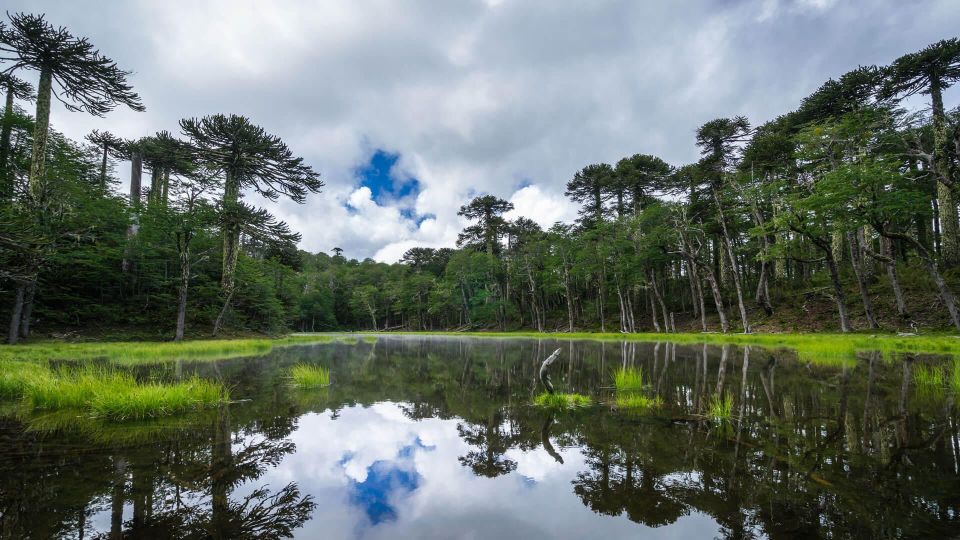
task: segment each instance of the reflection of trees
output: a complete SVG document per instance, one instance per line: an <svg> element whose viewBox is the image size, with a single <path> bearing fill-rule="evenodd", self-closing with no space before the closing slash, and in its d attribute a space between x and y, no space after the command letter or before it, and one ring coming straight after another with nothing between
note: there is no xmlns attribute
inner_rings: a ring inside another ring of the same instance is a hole
<svg viewBox="0 0 960 540"><path fill-rule="evenodd" d="M499 409L491 414L486 424L475 425L459 423L457 429L460 436L468 444L479 448L479 450L468 452L466 456L462 456L458 458L461 464L470 468L475 474L491 478L506 474L516 469L518 463L504 457L505 452L511 448L518 440L517 434L508 426L504 428L504 416L503 411Z"/></svg>

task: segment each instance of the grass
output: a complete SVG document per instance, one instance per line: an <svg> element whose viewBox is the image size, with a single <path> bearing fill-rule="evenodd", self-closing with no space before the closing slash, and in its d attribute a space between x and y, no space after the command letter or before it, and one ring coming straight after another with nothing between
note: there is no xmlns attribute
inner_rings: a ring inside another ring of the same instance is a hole
<svg viewBox="0 0 960 540"><path fill-rule="evenodd" d="M635 391L641 390L644 386L642 369L638 368L619 368L614 373L614 384L618 392Z"/></svg>
<svg viewBox="0 0 960 540"><path fill-rule="evenodd" d="M0 347L0 360L32 361L104 359L116 363L127 365L148 364L174 360L216 360L236 357L261 355L270 352L275 347L331 342L333 338L329 336L317 335L293 335L278 339L205 340L177 342L124 342L102 343L54 343L48 342Z"/></svg>
<svg viewBox="0 0 960 540"><path fill-rule="evenodd" d="M615 402L618 409L637 410L645 410L662 407L663 403L662 399L658 396L653 398L649 398L641 394L624 394L622 395L617 395Z"/></svg>
<svg viewBox="0 0 960 540"><path fill-rule="evenodd" d="M172 415L212 407L229 400L229 393L217 383L199 378L193 378L186 381L171 384L151 383L129 386L118 391L97 393L90 401L90 407L95 416L116 420L141 419Z"/></svg>
<svg viewBox="0 0 960 540"><path fill-rule="evenodd" d="M290 373L293 385L302 388L313 388L324 387L330 385L330 373L328 369L318 366L307 364L297 364L291 368Z"/></svg>
<svg viewBox="0 0 960 540"><path fill-rule="evenodd" d="M933 395L940 394L943 392L947 378L946 370L944 366L932 366L919 364L914 367L913 377L919 392Z"/></svg>
<svg viewBox="0 0 960 540"><path fill-rule="evenodd" d="M949 375L947 377L947 381L950 387L953 391L955 395L960 395L960 359L954 359L952 363L952 368Z"/></svg>
<svg viewBox="0 0 960 540"><path fill-rule="evenodd" d="M568 410L573 410L590 406L593 403L590 397L575 393L551 393L543 392L535 397L533 401L535 406L551 409Z"/></svg>
<svg viewBox="0 0 960 540"><path fill-rule="evenodd" d="M901 336L879 333L868 334L804 333L757 334L722 333L636 333L632 334L575 332L571 333L519 332L399 332L395 334L459 336L483 338L526 338L580 340L655 342L671 342L680 344L747 345L773 349L793 349L805 360L833 364L855 360L857 351L879 351L887 355L907 353L945 355L960 357L960 336L943 334L912 336Z"/></svg>
<svg viewBox="0 0 960 540"><path fill-rule="evenodd" d="M90 366L72 370L64 368L53 370L42 365L22 362L1 362L0 369L4 398L20 398L22 408L27 411L49 411L72 410L85 411L95 416L113 420L142 419L153 418L206 408L229 401L229 393L219 383L194 377L185 381L174 383L138 383L131 374L118 369Z"/></svg>
<svg viewBox="0 0 960 540"><path fill-rule="evenodd" d="M725 394L721 396L714 396L711 401L707 411L707 416L718 421L726 421L730 420L732 416L733 404L732 396Z"/></svg>

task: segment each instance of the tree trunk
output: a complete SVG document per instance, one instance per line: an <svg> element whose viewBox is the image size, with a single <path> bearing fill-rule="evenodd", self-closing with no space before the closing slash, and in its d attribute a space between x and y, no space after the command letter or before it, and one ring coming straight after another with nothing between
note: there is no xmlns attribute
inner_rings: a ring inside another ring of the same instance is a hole
<svg viewBox="0 0 960 540"><path fill-rule="evenodd" d="M133 212L132 220L127 233L127 245L124 251L124 256L122 262L122 271L125 273L130 271L131 267L130 259L131 255L130 241L138 234L142 173L142 158L139 150L133 150L131 157L130 191L129 196L130 205Z"/></svg>
<svg viewBox="0 0 960 540"><path fill-rule="evenodd" d="M714 186L713 191L714 198L718 209L718 215L724 238L724 243L729 260L730 267L729 269L730 275L734 284L744 333L750 333L751 330L743 297L740 275L736 258L733 249L732 241L728 231L718 192Z"/></svg>
<svg viewBox="0 0 960 540"><path fill-rule="evenodd" d="M649 303L651 312L652 322L656 332L659 333L661 332L661 328L658 321L657 315L657 311L654 299L652 294L648 294Z"/></svg>
<svg viewBox="0 0 960 540"><path fill-rule="evenodd" d="M180 341L184 338L186 313L190 275L190 266L189 238L184 237L181 241L180 258L180 265L181 269L180 284L178 292L178 302L175 341Z"/></svg>
<svg viewBox="0 0 960 540"><path fill-rule="evenodd" d="M825 249L826 261L830 275L832 285L834 290L834 294L840 320L842 333L848 333L851 327L847 310L845 303L845 298L836 262L833 257L833 253L831 249Z"/></svg>
<svg viewBox="0 0 960 540"><path fill-rule="evenodd" d="M862 250L856 235L856 234L849 230L846 234L850 250L851 262L864 308L865 315L870 329L877 329L879 326L873 312L872 302L870 298L865 277L863 271L863 261L861 255Z"/></svg>
<svg viewBox="0 0 960 540"><path fill-rule="evenodd" d="M32 281L27 287L23 304L23 310L21 318L20 331L20 336L23 338L28 338L30 334L32 313L34 305L35 292L37 284L36 281Z"/></svg>
<svg viewBox="0 0 960 540"><path fill-rule="evenodd" d="M17 284L11 316L9 324L8 339L8 344L15 345L18 341L26 286L25 284Z"/></svg>
<svg viewBox="0 0 960 540"><path fill-rule="evenodd" d="M107 175L108 153L108 147L106 143L104 143L102 151L101 172L101 188L105 191L107 188Z"/></svg>
<svg viewBox="0 0 960 540"><path fill-rule="evenodd" d="M658 283L656 279L654 270L650 270L649 273L651 281L651 285L653 289L655 297L661 309L663 315L664 329L665 332L670 332L670 329L668 312L661 294Z"/></svg>
<svg viewBox="0 0 960 540"><path fill-rule="evenodd" d="M29 190L36 200L43 200L43 187L45 172L45 165L48 137L52 82L52 72L46 68L41 70L38 89L35 122L29 179Z"/></svg>
<svg viewBox="0 0 960 540"><path fill-rule="evenodd" d="M889 280L894 293L899 316L903 319L909 318L909 314L906 305L896 269L896 260L893 248L893 243L891 239L885 237L881 237L884 254L890 260L885 263ZM922 245L923 241L918 239Z"/></svg>
<svg viewBox="0 0 960 540"><path fill-rule="evenodd" d="M223 306L215 322L213 334L217 334L222 326L224 318L235 290L235 273L239 252L239 244L240 226L237 215L239 200L239 180L229 173L226 176L223 203L224 211L226 215L223 232L223 252L221 290L221 295L223 299Z"/></svg>
<svg viewBox="0 0 960 540"><path fill-rule="evenodd" d="M13 194L13 175L8 163L10 159L11 139L13 120L13 111L14 99L13 86L11 85L7 88L2 128L0 128L0 200L4 200L12 198Z"/></svg>
<svg viewBox="0 0 960 540"><path fill-rule="evenodd" d="M952 188L949 169L949 145L940 81L932 80L930 88L932 104L934 152L937 182L936 188L940 216L941 242L941 259L948 268L960 264L960 221L958 221L957 205Z"/></svg>
<svg viewBox="0 0 960 540"><path fill-rule="evenodd" d="M721 292L715 274L708 268L705 276L710 285L716 308L720 321L722 332L726 334L729 330L729 323L726 316Z"/></svg>

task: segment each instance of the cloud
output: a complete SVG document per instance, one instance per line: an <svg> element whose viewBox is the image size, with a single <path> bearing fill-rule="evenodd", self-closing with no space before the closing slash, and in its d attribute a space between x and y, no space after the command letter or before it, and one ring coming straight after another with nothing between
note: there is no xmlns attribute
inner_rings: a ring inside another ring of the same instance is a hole
<svg viewBox="0 0 960 540"><path fill-rule="evenodd" d="M697 159L693 130L712 118L743 114L757 125L793 108L824 81L862 64L887 63L904 53L956 34L960 13L952 0L838 2L825 0L689 0L678 4L608 0L585 3L505 0L456 2L367 0L320 3L294 0L268 4L227 0L112 3L106 6L64 1L9 0L7 10L45 11L51 22L85 36L123 68L135 70L130 79L149 109L143 114L119 109L102 119L69 112L54 103L53 125L76 139L95 127L133 138L164 129L175 131L180 118L224 112L244 114L284 140L322 174L328 188L302 206L284 202L263 204L303 234L303 248L314 251L342 247L348 256L394 260L412 245L452 246L463 223L456 210L476 193L490 193L514 201L518 211L540 222L573 215L562 197L564 184L583 166L641 152L655 154L678 166ZM416 196L392 198L365 192L355 173L379 149L400 156L392 170L417 180ZM120 165L121 178L126 181L129 166ZM949 105L955 104L956 89L947 95Z"/></svg>

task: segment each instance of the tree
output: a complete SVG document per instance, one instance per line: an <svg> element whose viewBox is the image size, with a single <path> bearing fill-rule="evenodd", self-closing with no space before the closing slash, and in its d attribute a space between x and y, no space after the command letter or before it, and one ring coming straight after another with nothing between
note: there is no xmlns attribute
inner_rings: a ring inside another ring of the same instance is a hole
<svg viewBox="0 0 960 540"><path fill-rule="evenodd" d="M51 96L56 96L70 111L84 111L101 117L121 103L137 111L145 110L140 99L126 80L129 73L118 68L115 62L104 56L85 38L76 38L65 27L55 27L45 20L43 15L18 13L9 16L11 25L0 28L0 53L5 54L0 59L13 63L3 71L9 73L22 68L38 71L40 75L37 96L36 118L29 182L31 192L36 197L41 195L41 184L46 181L44 172L47 149Z"/></svg>
<svg viewBox="0 0 960 540"><path fill-rule="evenodd" d="M947 132L946 116L943 101L943 91L951 87L960 77L960 40L954 39L942 40L919 51L901 56L887 68L887 80L880 93L882 98L904 98L918 93L929 95L931 100L933 124L933 166L937 179L937 195L941 225L942 245L941 249L943 262L950 267L960 264L960 224L958 220L957 203L954 192L956 185L955 174L950 165L952 152Z"/></svg>
<svg viewBox="0 0 960 540"><path fill-rule="evenodd" d="M750 125L745 117L739 116L734 118L722 118L713 120L701 126L696 133L697 144L705 157L702 163L703 168L711 173L712 181L710 185L723 235L726 249L730 264L730 269L735 287L744 333L751 331L743 296L739 264L734 253L732 239L723 209L725 204L721 199L720 192L726 174L735 163L736 151L736 144L745 140L750 134Z"/></svg>
<svg viewBox="0 0 960 540"><path fill-rule="evenodd" d="M603 219L604 205L609 187L614 177L614 169L608 164L602 163L590 165L575 173L574 178L567 183L565 195L574 201L579 203L583 206L579 212L581 223L585 228Z"/></svg>
<svg viewBox="0 0 960 540"><path fill-rule="evenodd" d="M639 213L653 198L653 193L662 189L668 182L673 170L671 166L660 158L649 154L636 154L618 161L614 170L615 183L621 186L630 201L617 200L618 215L624 215L626 205L630 206L631 211L635 214Z"/></svg>
<svg viewBox="0 0 960 540"><path fill-rule="evenodd" d="M500 252L500 239L505 232L507 221L501 216L514 208L513 204L507 201L491 195L483 195L475 198L461 207L457 214L472 220L477 220L476 224L466 227L459 236L457 242L457 246L471 245L485 249L487 254L492 257Z"/></svg>
<svg viewBox="0 0 960 540"><path fill-rule="evenodd" d="M33 86L9 73L3 71L0 75L0 85L5 95L5 105L2 128L0 126L0 200L10 199L13 195L13 180L12 171L9 170L11 137L14 121L14 100L32 101L34 96Z"/></svg>
<svg viewBox="0 0 960 540"><path fill-rule="evenodd" d="M120 152L124 144L124 140L107 131L94 130L86 136L86 140L97 147L101 154L101 163L100 176L101 188L105 190L107 187L108 181L107 177L109 161L109 157L113 154Z"/></svg>
<svg viewBox="0 0 960 540"><path fill-rule="evenodd" d="M262 225L269 225L262 211L251 209L241 203L242 191L246 188L252 189L269 200L276 200L282 195L302 204L308 193L317 193L324 185L319 175L299 157L294 157L292 152L279 137L266 133L264 128L254 125L244 116L219 114L198 119L185 119L180 122L183 133L191 139L193 157L215 174L222 175L224 188L220 208L223 237L222 288L223 306L214 325L214 335L219 331L235 290L235 274L239 250L240 232L252 217L259 216Z"/></svg>

